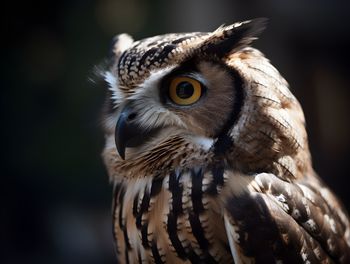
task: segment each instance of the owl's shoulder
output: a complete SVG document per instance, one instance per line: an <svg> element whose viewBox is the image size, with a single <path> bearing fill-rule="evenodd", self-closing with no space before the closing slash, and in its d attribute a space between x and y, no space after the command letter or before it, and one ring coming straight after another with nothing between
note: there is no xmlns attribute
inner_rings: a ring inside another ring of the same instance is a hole
<svg viewBox="0 0 350 264"><path fill-rule="evenodd" d="M231 249L240 253L242 257L254 257L258 261L269 261L286 260L318 262L324 260L332 261L335 259L345 263L350 259L350 228L349 223L336 197L318 179L313 173L295 182L288 182L268 173L262 173L253 176L248 180L241 176L241 182L246 182L244 191L238 190L234 179L229 181L231 192L226 196L225 217L225 224L227 232L240 239L231 239L230 243Z"/></svg>

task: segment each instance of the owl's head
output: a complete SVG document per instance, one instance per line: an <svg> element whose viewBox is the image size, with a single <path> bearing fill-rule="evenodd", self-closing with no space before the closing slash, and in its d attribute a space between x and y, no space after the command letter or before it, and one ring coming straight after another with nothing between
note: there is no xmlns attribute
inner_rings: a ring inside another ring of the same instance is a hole
<svg viewBox="0 0 350 264"><path fill-rule="evenodd" d="M161 35L134 42L128 34L120 34L114 39L110 66L104 73L104 77L109 86L105 114L106 147L104 153L104 158L112 178L125 177L153 177L164 171L173 170L179 167L186 168L214 166L218 162L235 169L250 173L262 171L272 172L284 178L291 179L297 177L298 172L305 167L305 160L309 158L303 113L297 101L289 90L286 82L263 55L249 45L264 28L265 19L257 19L219 28L213 32L205 33L190 33Z"/></svg>

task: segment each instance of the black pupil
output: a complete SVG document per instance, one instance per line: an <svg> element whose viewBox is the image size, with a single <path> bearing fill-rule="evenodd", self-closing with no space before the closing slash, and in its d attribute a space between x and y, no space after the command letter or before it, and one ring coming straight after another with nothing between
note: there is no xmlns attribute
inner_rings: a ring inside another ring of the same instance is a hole
<svg viewBox="0 0 350 264"><path fill-rule="evenodd" d="M192 84L188 82L182 82L178 84L176 88L176 92L177 96L181 98L182 99L186 99L190 98L193 94L194 93L194 89Z"/></svg>

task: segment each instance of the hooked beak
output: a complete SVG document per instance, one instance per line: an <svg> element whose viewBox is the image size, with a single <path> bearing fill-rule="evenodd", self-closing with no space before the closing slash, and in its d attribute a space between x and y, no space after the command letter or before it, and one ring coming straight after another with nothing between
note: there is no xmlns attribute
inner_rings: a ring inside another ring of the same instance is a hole
<svg viewBox="0 0 350 264"><path fill-rule="evenodd" d="M130 105L126 105L122 111L116 125L115 132L115 141L117 150L120 156L124 161L125 157L125 149L128 147L137 147L143 144L151 136L155 134L153 133L159 129L154 129L148 130L141 128L139 124L136 121L137 114Z"/></svg>

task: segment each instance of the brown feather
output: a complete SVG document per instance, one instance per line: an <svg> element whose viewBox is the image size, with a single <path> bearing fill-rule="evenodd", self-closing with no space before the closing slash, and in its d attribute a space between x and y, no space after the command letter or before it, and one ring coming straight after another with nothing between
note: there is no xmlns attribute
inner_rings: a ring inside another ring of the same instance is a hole
<svg viewBox="0 0 350 264"><path fill-rule="evenodd" d="M261 52L248 46L264 26L262 19L233 24L208 33L167 34L134 42L128 35L120 35L115 41L112 52L112 64L105 75L110 87L111 99L115 105L107 114L105 124L106 144L103 155L110 179L114 183L113 228L118 258L121 263L254 263L302 263L350 263L350 227L348 215L337 198L322 182L313 170L302 108L290 90L287 83ZM205 84L206 92L194 105L182 107L169 104L164 99L168 93L163 81L179 72L195 72ZM134 121L140 130L155 129L156 133L137 146L126 148L125 160L118 156L114 141L114 128L122 110L127 103L136 114Z"/></svg>

